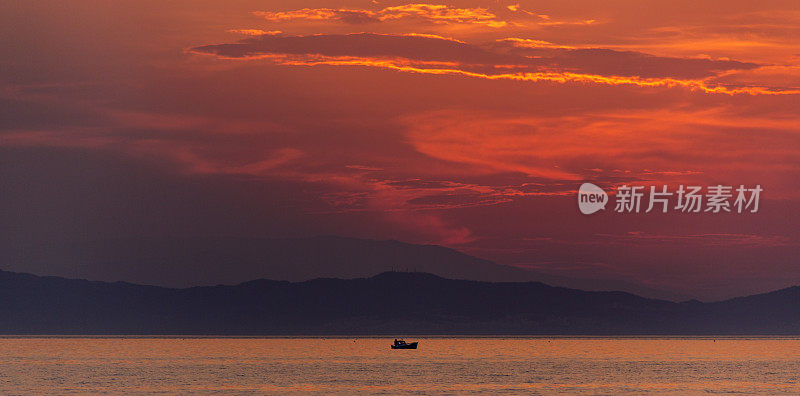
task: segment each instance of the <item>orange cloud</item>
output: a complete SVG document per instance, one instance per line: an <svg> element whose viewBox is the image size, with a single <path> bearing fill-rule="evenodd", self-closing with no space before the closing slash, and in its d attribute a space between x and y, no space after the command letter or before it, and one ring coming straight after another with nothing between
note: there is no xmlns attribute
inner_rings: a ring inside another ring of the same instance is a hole
<svg viewBox="0 0 800 396"><path fill-rule="evenodd" d="M498 40L500 42L506 42L511 43L514 47L533 48L552 48L571 49L575 49L578 47L572 46L560 45L548 42L549 41L518 38L507 38Z"/></svg>
<svg viewBox="0 0 800 396"><path fill-rule="evenodd" d="M331 20L354 24L393 21L405 19L418 19L437 24L478 24L493 27L501 27L506 26L507 22L498 20L496 16L484 8L457 8L444 5L418 4L409 4L398 6L389 7L376 11L357 9L340 9L324 8L314 9L306 8L298 10L280 12L258 11L253 13L270 21L283 22L298 20L325 21Z"/></svg>
<svg viewBox="0 0 800 396"><path fill-rule="evenodd" d="M231 29L227 32L241 34L249 36L272 35L282 34L282 32L277 30L273 31L267 31L259 29Z"/></svg>
<svg viewBox="0 0 800 396"><path fill-rule="evenodd" d="M701 80L684 80L669 78L644 79L636 77L608 76L562 72L511 73L501 74L487 74L456 69L428 68L405 65L400 62L380 59L358 58L341 59L320 57L313 60L279 60L278 62L285 65L310 65L361 66L378 67L413 73L444 75L456 75L493 80L508 80L530 82L585 83L607 85L625 85L649 88L671 88L678 87L706 93L733 95L741 94L758 95L795 95L800 94L800 89L775 89L768 87L741 87L731 88L721 85L713 85Z"/></svg>
<svg viewBox="0 0 800 396"><path fill-rule="evenodd" d="M557 19L548 15L526 10L517 4L492 10L482 7L462 8L440 4L413 3L374 10L350 8L307 8L285 11L256 11L252 13L271 22L288 24L306 22L318 23L335 22L354 25L388 23L407 28L410 24L421 23L430 28L441 27L446 30L456 29L462 31L467 27L486 28L490 31L501 29L551 28L561 26L583 26L597 24L597 19L587 18Z"/></svg>
<svg viewBox="0 0 800 396"><path fill-rule="evenodd" d="M434 158L459 163L489 172L518 172L553 179L568 179L600 178L612 176L633 181L653 180L666 183L728 181L761 183L765 185L782 186L800 170L796 144L800 121L797 117L770 119L729 114L724 108L701 111L671 110L652 110L614 114L579 114L556 117L537 117L440 111L405 117L408 142L418 151ZM773 187L771 194L773 198L796 196L798 191L787 188Z"/></svg>

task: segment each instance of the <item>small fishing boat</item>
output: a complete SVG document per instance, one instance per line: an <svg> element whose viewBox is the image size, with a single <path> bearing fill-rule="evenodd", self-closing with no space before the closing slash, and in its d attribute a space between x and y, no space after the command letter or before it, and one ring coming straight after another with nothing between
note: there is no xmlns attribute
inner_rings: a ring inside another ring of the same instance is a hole
<svg viewBox="0 0 800 396"><path fill-rule="evenodd" d="M395 344L391 345L391 349L417 349L418 342L415 342L407 343L403 340L401 340L395 339L394 343Z"/></svg>

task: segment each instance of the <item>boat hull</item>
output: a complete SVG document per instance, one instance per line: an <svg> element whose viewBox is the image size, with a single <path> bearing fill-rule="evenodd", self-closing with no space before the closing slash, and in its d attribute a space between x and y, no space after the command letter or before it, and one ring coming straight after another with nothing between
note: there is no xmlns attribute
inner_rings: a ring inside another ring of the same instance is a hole
<svg viewBox="0 0 800 396"><path fill-rule="evenodd" d="M392 349L417 349L418 342L412 342L412 343L397 345L390 345Z"/></svg>

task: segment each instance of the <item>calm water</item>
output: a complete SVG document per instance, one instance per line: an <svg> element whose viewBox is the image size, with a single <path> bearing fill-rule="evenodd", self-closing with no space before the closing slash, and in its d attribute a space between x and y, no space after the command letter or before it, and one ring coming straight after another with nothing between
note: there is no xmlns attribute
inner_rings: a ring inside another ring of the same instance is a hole
<svg viewBox="0 0 800 396"><path fill-rule="evenodd" d="M179 392L282 393L289 391L309 393L350 393L354 391L389 394L413 394L477 392L490 394L527 392L581 394L657 393L670 394L705 393L800 393L800 338L576 338L412 338L421 342L419 350L389 350L390 338L66 338L61 337L17 338L0 338L0 393L84 393L93 392L174 393Z"/></svg>

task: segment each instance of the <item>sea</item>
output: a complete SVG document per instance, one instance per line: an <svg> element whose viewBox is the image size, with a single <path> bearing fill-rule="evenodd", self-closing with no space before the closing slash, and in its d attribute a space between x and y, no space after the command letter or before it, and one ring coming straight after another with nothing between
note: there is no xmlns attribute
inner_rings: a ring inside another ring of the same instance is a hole
<svg viewBox="0 0 800 396"><path fill-rule="evenodd" d="M423 394L671 394L800 394L800 337L478 337L404 336L405 341L419 341L417 350L390 350L394 336L274 337L7 336L0 338L0 394Z"/></svg>

